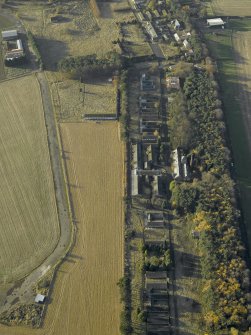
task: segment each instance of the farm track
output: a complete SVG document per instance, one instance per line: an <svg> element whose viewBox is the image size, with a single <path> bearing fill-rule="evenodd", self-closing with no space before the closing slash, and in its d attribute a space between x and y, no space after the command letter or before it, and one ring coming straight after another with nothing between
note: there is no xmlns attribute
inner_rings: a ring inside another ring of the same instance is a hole
<svg viewBox="0 0 251 335"><path fill-rule="evenodd" d="M116 284L123 273L123 188L123 145L119 139L118 125L114 123L97 124L93 123L71 124L64 123L60 125L63 144L63 153L67 168L69 186L74 213L74 219L76 226L76 241L74 247L58 270L53 290L49 302L46 318L42 329L28 331L24 328L16 327L11 328L0 326L0 334L17 335L77 335L81 334L90 335L110 335L119 333L120 313L121 308L120 303L119 290Z"/></svg>

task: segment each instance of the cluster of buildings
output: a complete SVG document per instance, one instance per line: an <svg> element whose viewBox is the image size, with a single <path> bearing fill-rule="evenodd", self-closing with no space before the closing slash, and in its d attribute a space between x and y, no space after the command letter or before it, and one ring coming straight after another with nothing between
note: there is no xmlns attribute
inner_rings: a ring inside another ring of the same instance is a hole
<svg viewBox="0 0 251 335"><path fill-rule="evenodd" d="M2 39L4 47L4 56L5 64L8 65L12 63L20 62L20 61L24 60L25 56L25 54L22 40L20 38L17 30L10 30L6 31L2 31Z"/></svg>
<svg viewBox="0 0 251 335"><path fill-rule="evenodd" d="M154 95L156 88L155 81L149 76L143 73L140 78L140 89L141 93L138 98L139 136L140 134L140 139L136 143L132 144L132 155L131 178L131 193L133 197L144 193L142 185L146 184L151 185L152 193L153 196L161 196L163 192L162 182L162 171L158 166L159 145L158 141L160 125L161 120L159 111L160 107L160 101L158 96Z"/></svg>
<svg viewBox="0 0 251 335"><path fill-rule="evenodd" d="M147 318L146 323L148 335L153 334L165 334L169 333L170 327L169 305L168 288L168 282L167 269L161 265L154 269L150 269L145 272L144 301L144 308L147 313ZM154 255L158 250L158 259L163 262L164 259L164 254L168 247L165 234L166 230L166 219L162 211L146 211L145 216L145 243L147 247L149 256Z"/></svg>
<svg viewBox="0 0 251 335"><path fill-rule="evenodd" d="M130 0L130 3L135 12L135 15L138 21L142 26L144 30L152 42L156 42L160 39L167 40L168 30L167 24L163 20L163 18L167 17L167 13L165 7L165 1L161 0L158 1L158 7L151 12L147 7L142 13L142 8L147 4L141 0Z"/></svg>

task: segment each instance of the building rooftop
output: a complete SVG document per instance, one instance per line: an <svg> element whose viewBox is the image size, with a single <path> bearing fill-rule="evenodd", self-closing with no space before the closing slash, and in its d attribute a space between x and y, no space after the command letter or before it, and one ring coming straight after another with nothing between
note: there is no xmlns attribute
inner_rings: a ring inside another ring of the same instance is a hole
<svg viewBox="0 0 251 335"><path fill-rule="evenodd" d="M43 303L45 299L45 296L41 294L37 294L35 298L35 302L38 303Z"/></svg>
<svg viewBox="0 0 251 335"><path fill-rule="evenodd" d="M2 38L6 40L7 39L17 38L18 34L17 30L10 30L6 31L2 31Z"/></svg>
<svg viewBox="0 0 251 335"><path fill-rule="evenodd" d="M223 25L226 23L220 18L216 18L212 19L207 19L207 24L210 26L214 26Z"/></svg>

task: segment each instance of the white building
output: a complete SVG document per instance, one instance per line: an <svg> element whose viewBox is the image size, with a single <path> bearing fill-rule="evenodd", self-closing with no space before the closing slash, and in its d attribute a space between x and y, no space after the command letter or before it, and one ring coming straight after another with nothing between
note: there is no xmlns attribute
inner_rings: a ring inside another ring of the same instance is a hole
<svg viewBox="0 0 251 335"><path fill-rule="evenodd" d="M6 41L11 40L17 40L18 36L18 34L17 30L9 30L7 31L2 31L2 39Z"/></svg>
<svg viewBox="0 0 251 335"><path fill-rule="evenodd" d="M221 18L215 18L213 19L207 19L207 25L210 27L215 27L220 26L224 27L225 23Z"/></svg>

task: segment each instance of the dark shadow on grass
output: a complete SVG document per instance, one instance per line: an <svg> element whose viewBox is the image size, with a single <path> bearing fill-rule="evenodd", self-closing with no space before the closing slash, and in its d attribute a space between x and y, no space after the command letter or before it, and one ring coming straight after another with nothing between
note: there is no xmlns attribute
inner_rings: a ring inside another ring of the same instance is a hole
<svg viewBox="0 0 251 335"><path fill-rule="evenodd" d="M46 70L53 71L57 71L57 66L58 62L67 56L68 56L69 52L67 45L67 44L61 41L57 40L48 39L40 37L36 37L35 39L40 53L42 58L43 63Z"/></svg>

